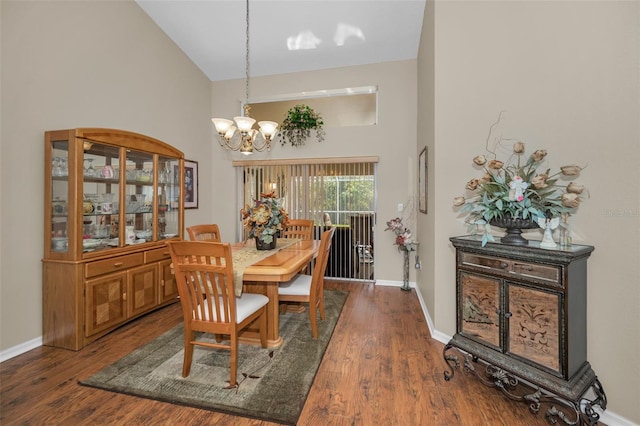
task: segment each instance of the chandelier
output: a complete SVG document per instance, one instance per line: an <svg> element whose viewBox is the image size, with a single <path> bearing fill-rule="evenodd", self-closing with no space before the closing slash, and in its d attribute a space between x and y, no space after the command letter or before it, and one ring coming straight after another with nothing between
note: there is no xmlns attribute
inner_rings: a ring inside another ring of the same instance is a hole
<svg viewBox="0 0 640 426"><path fill-rule="evenodd" d="M269 151L271 147L271 143L277 132L278 123L271 121L258 121L259 131L253 128L253 126L256 120L250 117L249 90L249 0L246 0L246 31L245 102L243 106L243 116L234 117L234 121L222 118L212 118L213 123L219 136L219 141L220 145L228 150L239 151L243 154L247 155L252 154L254 150L261 152L265 150Z"/></svg>

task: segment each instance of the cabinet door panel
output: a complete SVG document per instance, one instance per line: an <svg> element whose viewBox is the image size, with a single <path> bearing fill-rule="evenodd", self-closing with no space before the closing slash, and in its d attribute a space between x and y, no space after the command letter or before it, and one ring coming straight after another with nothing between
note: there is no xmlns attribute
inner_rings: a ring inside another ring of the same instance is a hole
<svg viewBox="0 0 640 426"><path fill-rule="evenodd" d="M500 303L500 280L466 272L460 272L460 304L462 308L459 312L459 324L460 332L466 336L482 342L487 343L495 347L500 347L500 320L498 315Z"/></svg>
<svg viewBox="0 0 640 426"><path fill-rule="evenodd" d="M160 304L177 298L178 296L178 291L176 279L171 267L171 260L167 260L159 263L161 280L160 295Z"/></svg>
<svg viewBox="0 0 640 426"><path fill-rule="evenodd" d="M509 321L509 352L513 354L534 362L556 372L560 372L560 326L561 322L560 315L560 295L516 285L508 285L508 310L511 314Z"/></svg>
<svg viewBox="0 0 640 426"><path fill-rule="evenodd" d="M86 312L85 335L88 337L96 333L122 323L127 317L126 311L125 298L126 285L127 277L125 272L106 275L100 278L86 281Z"/></svg>
<svg viewBox="0 0 640 426"><path fill-rule="evenodd" d="M131 317L149 310L157 306L158 294L158 278L156 265L145 265L128 271L130 285L127 297L130 315Z"/></svg>

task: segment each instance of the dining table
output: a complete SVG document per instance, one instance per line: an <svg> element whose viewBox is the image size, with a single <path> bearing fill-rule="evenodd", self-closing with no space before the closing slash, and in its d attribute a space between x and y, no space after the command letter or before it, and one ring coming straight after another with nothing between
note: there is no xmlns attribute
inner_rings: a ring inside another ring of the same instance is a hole
<svg viewBox="0 0 640 426"><path fill-rule="evenodd" d="M285 241L288 239L278 239L278 244L274 250L269 250L273 254L262 253L260 261L242 266L242 292L263 294L267 296L269 300L267 307L267 347L273 348L281 346L283 341L279 333L279 318L280 312L279 308L278 287L280 283L290 281L317 256L320 245L320 240L307 240ZM251 325L240 333L240 342L260 345L259 331ZM234 243L232 247L232 255L234 259L234 268L236 267L235 262L241 252L249 250L245 243Z"/></svg>

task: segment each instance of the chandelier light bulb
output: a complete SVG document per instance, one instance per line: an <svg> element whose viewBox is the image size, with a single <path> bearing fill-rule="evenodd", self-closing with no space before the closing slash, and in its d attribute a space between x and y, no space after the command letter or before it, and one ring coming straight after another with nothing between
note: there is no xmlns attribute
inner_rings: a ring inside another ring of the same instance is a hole
<svg viewBox="0 0 640 426"><path fill-rule="evenodd" d="M236 123L237 127L240 132L249 133L252 129L252 127L256 120L250 117L242 116L238 116L233 118Z"/></svg>
<svg viewBox="0 0 640 426"><path fill-rule="evenodd" d="M277 132L278 123L277 122L269 121L261 121L257 123L260 127L260 131L265 139L272 140Z"/></svg>
<svg viewBox="0 0 640 426"><path fill-rule="evenodd" d="M233 125L233 121L227 119L219 118L212 118L212 121L215 126L217 132L221 135L225 135L232 126Z"/></svg>

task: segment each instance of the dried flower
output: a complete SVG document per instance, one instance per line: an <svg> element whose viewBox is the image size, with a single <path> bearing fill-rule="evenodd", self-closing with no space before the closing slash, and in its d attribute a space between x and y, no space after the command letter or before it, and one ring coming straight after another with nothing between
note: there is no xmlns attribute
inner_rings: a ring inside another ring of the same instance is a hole
<svg viewBox="0 0 640 426"><path fill-rule="evenodd" d="M474 179L472 179L466 183L466 189L471 190L475 190L480 184L480 180L476 178Z"/></svg>
<svg viewBox="0 0 640 426"><path fill-rule="evenodd" d="M577 182L570 182L566 189L569 193L581 194L583 192L584 188L584 186L576 183Z"/></svg>
<svg viewBox="0 0 640 426"><path fill-rule="evenodd" d="M564 193L566 194L562 194L561 200L563 205L570 208L577 208L579 205L581 200L578 196L578 194L572 193Z"/></svg>
<svg viewBox="0 0 640 426"><path fill-rule="evenodd" d="M480 182L481 184L489 182L492 180L492 175L489 173L484 173L482 177L480 178Z"/></svg>
<svg viewBox="0 0 640 426"><path fill-rule="evenodd" d="M531 182L532 184L536 189L540 189L544 188L548 186L546 183L548 176L546 173L541 173L543 174L539 174L532 178Z"/></svg>
<svg viewBox="0 0 640 426"><path fill-rule="evenodd" d="M579 173L582 169L581 167L574 164L575 165L569 165L563 166L559 169L561 169L561 173L566 176L574 176L579 174Z"/></svg>
<svg viewBox="0 0 640 426"><path fill-rule="evenodd" d="M525 150L525 146L523 142L519 141L515 143L513 147L513 152L516 154L520 154L524 152Z"/></svg>
<svg viewBox="0 0 640 426"><path fill-rule="evenodd" d="M466 201L464 197L460 196L454 198L453 205L457 207L465 204Z"/></svg>
<svg viewBox="0 0 640 426"><path fill-rule="evenodd" d="M504 164L502 161L498 160L491 160L490 162L489 160L488 167L491 169L498 170L502 168Z"/></svg>
<svg viewBox="0 0 640 426"><path fill-rule="evenodd" d="M547 151L543 149L542 150L538 149L540 150L536 150L531 156L531 160L534 162L540 162L546 157L547 153Z"/></svg>
<svg viewBox="0 0 640 426"><path fill-rule="evenodd" d="M474 157L473 162L477 165L481 166L485 164L486 162L487 161L485 156L484 155L481 155Z"/></svg>

